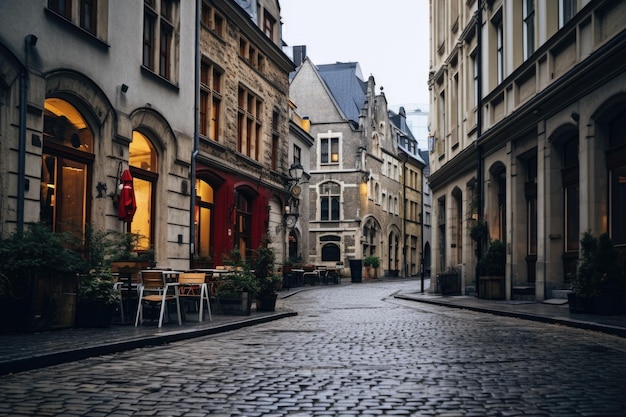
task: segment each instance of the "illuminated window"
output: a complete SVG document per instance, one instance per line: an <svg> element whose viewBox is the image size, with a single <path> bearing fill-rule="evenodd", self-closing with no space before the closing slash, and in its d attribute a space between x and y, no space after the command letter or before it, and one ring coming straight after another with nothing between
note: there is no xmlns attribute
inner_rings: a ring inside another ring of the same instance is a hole
<svg viewBox="0 0 626 417"><path fill-rule="evenodd" d="M93 149L93 136L91 130L77 109L65 100L54 98L47 98L44 104L44 141L42 158L40 198L41 206L40 218L56 232L62 232L69 231L82 241L85 231L85 225L89 223L89 208L87 204L88 191L91 187L91 167L94 160Z"/></svg>
<svg viewBox="0 0 626 417"><path fill-rule="evenodd" d="M129 159L130 171L133 177L133 183L137 205L137 210L133 218L132 223L128 224L127 231L141 235L136 249L143 250L149 249L153 246L154 226L154 215L156 186L158 178L157 154L150 140L143 134L137 131L133 131L133 139L129 147Z"/></svg>

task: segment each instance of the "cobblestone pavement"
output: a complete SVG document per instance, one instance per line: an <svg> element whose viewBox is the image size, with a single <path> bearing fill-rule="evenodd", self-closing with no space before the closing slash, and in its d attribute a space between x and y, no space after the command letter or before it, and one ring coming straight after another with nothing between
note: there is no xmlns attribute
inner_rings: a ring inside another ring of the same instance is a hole
<svg viewBox="0 0 626 417"><path fill-rule="evenodd" d="M0 377L0 415L17 416L266 416L525 416L626 416L626 339L594 332L396 299L391 296L398 291L408 291L416 282L387 282L308 290L280 301L284 307L298 311L298 316L217 335L79 361L33 371Z"/></svg>

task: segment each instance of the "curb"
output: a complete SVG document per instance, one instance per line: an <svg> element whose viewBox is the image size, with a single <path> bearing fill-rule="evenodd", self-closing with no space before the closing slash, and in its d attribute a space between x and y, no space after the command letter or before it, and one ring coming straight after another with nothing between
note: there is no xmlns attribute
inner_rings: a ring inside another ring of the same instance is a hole
<svg viewBox="0 0 626 417"><path fill-rule="evenodd" d="M108 343L100 345L51 353L33 357L0 362L0 376L15 373L77 361L91 357L121 352L144 347L163 345L174 342L235 330L284 318L296 316L297 312L281 312L261 317L252 318L208 328L185 330L128 340Z"/></svg>
<svg viewBox="0 0 626 417"><path fill-rule="evenodd" d="M626 328L617 327L617 326L604 325L571 319L563 319L543 316L520 312L506 311L490 308L462 305L442 301L421 299L405 294L394 295L394 298L453 308L462 309L501 316L517 318L525 320L540 322L550 324L556 324L579 329L595 331L624 338L626 338Z"/></svg>

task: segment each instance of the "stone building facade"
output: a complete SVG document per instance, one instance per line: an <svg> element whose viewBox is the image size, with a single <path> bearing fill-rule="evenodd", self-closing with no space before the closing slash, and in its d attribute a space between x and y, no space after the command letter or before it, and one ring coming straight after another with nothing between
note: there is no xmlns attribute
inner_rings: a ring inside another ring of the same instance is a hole
<svg viewBox="0 0 626 417"><path fill-rule="evenodd" d="M127 2L119 0L102 0L95 3L72 0L61 2L40 0L24 2L5 2L2 6L3 22L0 28L0 187L0 228L3 237L22 230L31 222L45 221L56 231L69 231L82 238L88 225L100 230L133 231L144 236L139 249L154 248L158 263L178 267L188 266L189 206L189 171L194 129L194 83L189 81L194 71L194 5L186 2L164 1ZM138 210L131 224L119 220L114 201L123 169L131 169L138 203Z"/></svg>
<svg viewBox="0 0 626 417"><path fill-rule="evenodd" d="M268 233L278 250L287 237L284 228L279 229L270 225L282 224L288 195L289 131L290 112L289 101L289 74L294 68L293 62L281 51L282 41L278 1L238 1L216 0L203 2L200 42L201 60L200 128L196 162L196 220L197 228L194 257L201 260L209 256L215 264L222 264L225 255L235 248L246 256L259 245L263 236Z"/></svg>
<svg viewBox="0 0 626 417"><path fill-rule="evenodd" d="M607 232L622 253L626 247L626 229L622 214L625 202L626 137L623 133L626 107L626 3L597 0L521 1L478 0L472 1L431 2L431 130L434 140L430 158L435 221L433 225L433 271L438 274L453 267L460 271L464 289L481 289L476 255L485 249L470 237L475 225L486 225L489 238L503 241L506 246L506 274L503 291L506 299L515 298L517 290L530 288L537 301L552 297L552 290L567 288L576 271L581 233L588 230L596 235Z"/></svg>
<svg viewBox="0 0 626 417"><path fill-rule="evenodd" d="M3 238L36 221L46 221L54 231L70 231L83 238L87 227L142 234L138 250L154 248L157 264L183 270L198 261L218 262L235 247L248 254L268 231L271 215L281 223L288 194L289 74L295 66L282 51L279 1L146 1L100 0L96 2L38 0L3 4L0 38L0 231ZM128 168L133 176L138 209L131 223L119 220L115 203L122 172ZM286 238L285 229L270 237L282 245Z"/></svg>
<svg viewBox="0 0 626 417"><path fill-rule="evenodd" d="M399 136L390 122L385 94L375 94L375 78L363 79L358 63L341 63L317 66L307 57L298 68L291 80L290 96L297 105L300 113L310 119L311 126L310 133L314 140L311 150L311 164L310 177L306 190L309 194L309 259L311 263L333 267L338 264L347 269L351 260L358 260L371 255L377 256L382 260L378 274L398 274L402 268L404 248L403 199L403 175L399 149Z"/></svg>

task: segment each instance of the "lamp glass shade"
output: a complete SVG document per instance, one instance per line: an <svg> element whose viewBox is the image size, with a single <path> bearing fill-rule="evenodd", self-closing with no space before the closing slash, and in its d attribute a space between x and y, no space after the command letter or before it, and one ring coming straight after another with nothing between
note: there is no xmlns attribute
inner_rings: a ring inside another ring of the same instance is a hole
<svg viewBox="0 0 626 417"><path fill-rule="evenodd" d="M300 180L302 177L304 171L302 166L299 164L293 164L289 169L289 174L292 179L296 180Z"/></svg>

